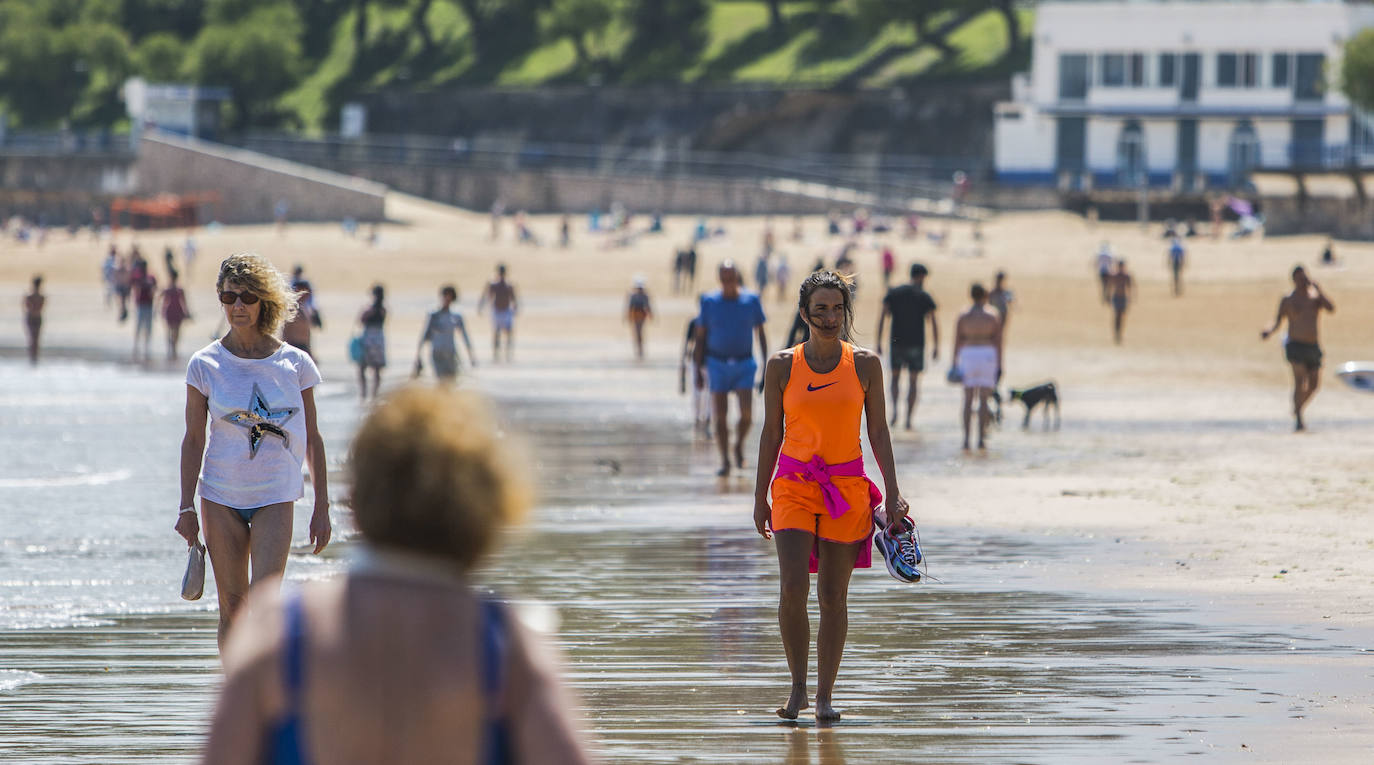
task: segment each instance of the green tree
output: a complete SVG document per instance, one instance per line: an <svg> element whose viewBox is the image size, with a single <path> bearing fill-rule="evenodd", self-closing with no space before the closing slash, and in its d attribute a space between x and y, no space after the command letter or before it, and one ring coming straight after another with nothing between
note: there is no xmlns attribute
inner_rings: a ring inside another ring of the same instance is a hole
<svg viewBox="0 0 1374 765"><path fill-rule="evenodd" d="M1007 29L1007 46L1003 57L1004 61L1016 58L1021 51L1022 45L1020 26L1020 21L1016 7L1015 0L995 0L994 5L997 11L1003 16Z"/></svg>
<svg viewBox="0 0 1374 765"><path fill-rule="evenodd" d="M625 76L632 80L672 79L700 54L706 40L705 27L707 9L703 0L628 0L622 9L627 25L635 31L626 52Z"/></svg>
<svg viewBox="0 0 1374 765"><path fill-rule="evenodd" d="M774 37L778 37L784 34L785 30L785 22L781 8L782 0L766 0L769 11L769 31Z"/></svg>
<svg viewBox="0 0 1374 765"><path fill-rule="evenodd" d="M138 73L150 82L174 82L183 77L187 58L187 45L170 32L157 32L143 39L136 47L135 58Z"/></svg>
<svg viewBox="0 0 1374 765"><path fill-rule="evenodd" d="M479 63L485 63L490 59L499 58L498 54L504 51L508 56L520 47L530 44L537 35L537 12L549 4L549 0L453 0L467 18L469 27L468 39L475 57Z"/></svg>
<svg viewBox="0 0 1374 765"><path fill-rule="evenodd" d="M411 29L421 40L422 54L427 57L433 54L435 50L435 41L428 22L428 15L434 0L413 0L410 6L409 24Z"/></svg>
<svg viewBox="0 0 1374 765"><path fill-rule="evenodd" d="M276 108L277 99L299 82L304 70L300 46L301 25L294 6L280 4L261 7L235 23L219 23L206 26L194 41L189 58L189 68L198 84L210 86L228 86L234 111L232 124L236 129L272 123L281 117Z"/></svg>
<svg viewBox="0 0 1374 765"><path fill-rule="evenodd" d="M13 2L0 5L0 98L19 123L32 126L51 125L69 119L79 124L109 124L123 116L118 102L118 90L123 80L132 70L128 40L123 31L109 24L75 21L74 8L68 3Z"/></svg>
<svg viewBox="0 0 1374 765"><path fill-rule="evenodd" d="M572 42L579 64L585 67L591 60L586 45L588 37L594 37L601 33L613 19L613 11L608 0L554 0L550 9L542 18L541 28L546 37L553 39L567 38Z"/></svg>
<svg viewBox="0 0 1374 765"><path fill-rule="evenodd" d="M1346 42L1341 67L1341 76L1342 90L1352 103L1362 110L1374 112L1374 27L1363 31Z"/></svg>
<svg viewBox="0 0 1374 765"><path fill-rule="evenodd" d="M1008 56L1019 43L1019 26L1013 0L915 0L898 4L882 0L860 0L860 14L865 18L880 25L892 21L910 24L915 30L919 44L933 46L945 61L953 59L959 52L949 41L949 36L969 19L985 11L997 8L1008 20Z"/></svg>
<svg viewBox="0 0 1374 765"><path fill-rule="evenodd" d="M291 24L294 29L300 30L299 13L294 4L286 0L209 0L205 5L205 20L207 24L224 25L238 24L265 12L288 13L292 16ZM261 17L265 21L276 21L276 18Z"/></svg>
<svg viewBox="0 0 1374 765"><path fill-rule="evenodd" d="M80 16L84 21L110 24L123 29L131 41L138 44L151 34L168 33L183 41L193 39L203 25L205 3L185 0L79 0Z"/></svg>
<svg viewBox="0 0 1374 765"><path fill-rule="evenodd" d="M87 23L64 27L61 32L65 48L77 52L76 69L85 73L85 83L71 113L71 120L78 125L109 126L123 118L126 112L120 93L123 84L135 71L133 51L124 30L112 25Z"/></svg>

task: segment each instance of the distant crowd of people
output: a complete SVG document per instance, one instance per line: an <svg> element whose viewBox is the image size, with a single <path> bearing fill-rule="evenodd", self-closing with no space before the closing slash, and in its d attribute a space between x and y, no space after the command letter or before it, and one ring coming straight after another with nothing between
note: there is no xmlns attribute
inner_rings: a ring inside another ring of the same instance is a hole
<svg viewBox="0 0 1374 765"><path fill-rule="evenodd" d="M166 286L159 290L159 282L154 268L136 243L122 254L114 243L110 245L99 270L104 289L104 301L107 309L117 308L117 321L122 324L130 318L131 302L134 319L134 337L132 357L135 362L149 362L152 357L151 345L155 313L160 315L165 325L168 361L178 358L181 327L191 316L186 295L179 283L183 270L189 274L198 255L194 237L188 234L182 247L181 268L177 268L177 255L170 246L164 248L163 261L166 277Z"/></svg>

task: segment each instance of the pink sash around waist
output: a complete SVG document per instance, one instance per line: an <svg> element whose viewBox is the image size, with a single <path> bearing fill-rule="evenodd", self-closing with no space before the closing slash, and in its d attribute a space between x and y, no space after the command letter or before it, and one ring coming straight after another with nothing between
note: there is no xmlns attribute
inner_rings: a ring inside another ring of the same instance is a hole
<svg viewBox="0 0 1374 765"><path fill-rule="evenodd" d="M862 457L845 463L830 465L814 455L808 463L780 453L775 476L798 481L807 481L819 484L827 512L831 518L839 518L852 508L832 479L836 477L861 477L867 482L869 491L869 511L874 510L883 503L883 494L865 473ZM870 568L872 564L872 526L869 535L861 542L854 568ZM810 556L809 571L816 574L818 567L818 539L814 545Z"/></svg>

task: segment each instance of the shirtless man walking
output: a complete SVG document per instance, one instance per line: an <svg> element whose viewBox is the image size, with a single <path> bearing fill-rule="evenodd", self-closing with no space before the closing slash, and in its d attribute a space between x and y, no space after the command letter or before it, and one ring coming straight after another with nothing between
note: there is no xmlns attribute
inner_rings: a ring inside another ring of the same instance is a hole
<svg viewBox="0 0 1374 765"><path fill-rule="evenodd" d="M1321 310L1334 312L1334 305L1315 282L1310 281L1304 269L1300 266L1294 268L1291 275L1295 289L1281 299L1273 325L1260 333L1263 341L1278 330L1285 319L1289 322L1285 344L1285 355L1292 368L1294 380L1293 402L1296 432L1306 429L1301 413L1318 388L1322 357L1318 329Z"/></svg>
<svg viewBox="0 0 1374 765"><path fill-rule="evenodd" d="M513 321L518 305L514 286L506 280L507 267L500 263L497 267L497 278L487 284L478 305L478 313L482 313L489 300L492 305L493 333L493 359L499 361L502 333L505 333L506 342L505 349L507 362L511 361L513 352Z"/></svg>
<svg viewBox="0 0 1374 765"><path fill-rule="evenodd" d="M964 438L962 447L966 452L969 448L973 400L977 397L979 408L978 449L985 449L986 430L991 414L987 401L997 385L997 375L1001 365L1003 337L1001 320L997 313L987 309L988 292L982 284L974 283L969 291L974 304L958 317L955 329L954 359L964 390L962 421Z"/></svg>

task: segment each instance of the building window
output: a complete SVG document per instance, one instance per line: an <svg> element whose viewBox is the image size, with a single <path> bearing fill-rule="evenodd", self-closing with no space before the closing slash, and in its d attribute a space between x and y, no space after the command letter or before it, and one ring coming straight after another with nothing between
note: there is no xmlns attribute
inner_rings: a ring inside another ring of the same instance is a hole
<svg viewBox="0 0 1374 765"><path fill-rule="evenodd" d="M1059 98L1065 100L1081 100L1086 98L1089 89L1090 75L1089 67L1090 57L1085 54L1061 54L1059 58Z"/></svg>
<svg viewBox="0 0 1374 765"><path fill-rule="evenodd" d="M1324 55L1320 53L1313 54L1296 54L1294 61L1294 71L1293 75L1294 95L1297 100L1309 100L1318 101L1324 98L1325 84L1323 74L1324 64Z"/></svg>
<svg viewBox="0 0 1374 765"><path fill-rule="evenodd" d="M1259 68L1260 58L1258 54L1252 53L1240 54L1238 62L1239 66L1239 78L1241 87L1252 88L1257 87L1259 83Z"/></svg>
<svg viewBox="0 0 1374 765"><path fill-rule="evenodd" d="M1162 87L1173 87L1176 83L1176 72L1177 58L1175 54L1171 53L1164 53L1159 55L1158 78L1158 85Z"/></svg>
<svg viewBox="0 0 1374 765"><path fill-rule="evenodd" d="M1291 55L1286 53L1276 53L1272 55L1271 74L1271 86L1277 88L1285 88L1289 86L1290 82Z"/></svg>
<svg viewBox="0 0 1374 765"><path fill-rule="evenodd" d="M1251 169L1259 165L1260 155L1260 146L1254 126L1249 120L1243 120L1234 127L1230 138L1228 150L1228 181L1231 186L1236 187L1244 186L1248 182Z"/></svg>
<svg viewBox="0 0 1374 765"><path fill-rule="evenodd" d="M1259 76L1259 55L1254 53L1219 53L1217 57L1217 77L1216 81L1218 87L1235 87L1252 88L1258 86Z"/></svg>
<svg viewBox="0 0 1374 765"><path fill-rule="evenodd" d="M1145 54L1137 53L1129 55L1129 82L1132 87L1143 87L1146 81L1145 62Z"/></svg>
<svg viewBox="0 0 1374 765"><path fill-rule="evenodd" d="M1101 54L1100 62L1102 85L1106 87L1123 87L1126 83L1126 56L1122 54L1109 54Z"/></svg>
<svg viewBox="0 0 1374 765"><path fill-rule="evenodd" d="M1139 122L1129 121L1124 125L1118 138L1117 149L1117 182L1123 186L1134 187L1145 185L1147 178L1145 143L1142 127Z"/></svg>
<svg viewBox="0 0 1374 765"><path fill-rule="evenodd" d="M1222 53L1217 55L1217 72L1216 83L1218 87L1235 87L1237 83L1237 53Z"/></svg>

